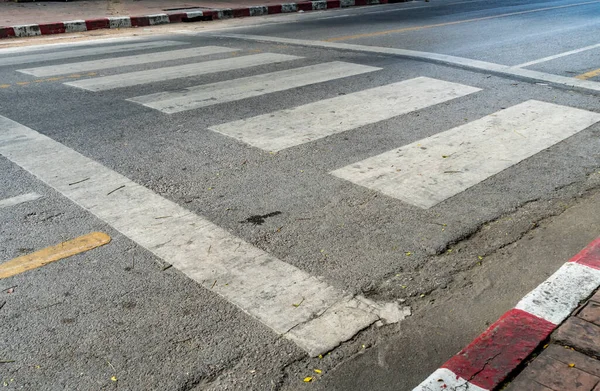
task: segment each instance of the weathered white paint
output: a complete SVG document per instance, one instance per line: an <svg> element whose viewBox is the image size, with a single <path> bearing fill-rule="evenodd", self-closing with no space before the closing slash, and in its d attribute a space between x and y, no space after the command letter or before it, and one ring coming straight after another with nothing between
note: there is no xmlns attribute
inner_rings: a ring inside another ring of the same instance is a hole
<svg viewBox="0 0 600 391"><path fill-rule="evenodd" d="M417 78L327 99L290 109L282 110L220 125L210 127L209 129L234 138L258 148L269 151L278 151L331 135L394 117L479 91L477 88L425 77Z"/></svg>
<svg viewBox="0 0 600 391"><path fill-rule="evenodd" d="M37 36L41 35L41 31L38 24L30 24L28 25L20 25L12 26L16 37L20 37Z"/></svg>
<svg viewBox="0 0 600 391"><path fill-rule="evenodd" d="M149 24L152 25L167 24L170 22L167 14L155 14L153 15L147 15L147 16L149 20Z"/></svg>
<svg viewBox="0 0 600 391"><path fill-rule="evenodd" d="M190 87L181 92L165 92L133 98L129 100L158 110L169 114L247 98L285 90L379 70L378 68L356 64L340 62L332 62L264 74L199 86Z"/></svg>
<svg viewBox="0 0 600 391"><path fill-rule="evenodd" d="M313 356L326 352L382 318L379 314L380 307L358 297L352 297L303 271L274 257L188 210L69 148L27 127L0 116L0 154L20 166L130 239L181 271L204 287L217 293L276 332L292 340Z"/></svg>
<svg viewBox="0 0 600 391"><path fill-rule="evenodd" d="M558 325L571 314L571 313L578 305L580 301L588 297L600 284L600 271L581 264L569 262L563 265L554 274L528 294L517 304L515 308L520 309L543 319L554 324Z"/></svg>
<svg viewBox="0 0 600 391"><path fill-rule="evenodd" d="M250 16L257 16L266 15L268 14L268 10L267 6L250 6L249 9Z"/></svg>
<svg viewBox="0 0 600 391"><path fill-rule="evenodd" d="M449 370L441 367L434 372L425 380L419 385L412 390L415 391L457 391L461 390L470 391L489 391L470 383L466 380L459 377Z"/></svg>
<svg viewBox="0 0 600 391"><path fill-rule="evenodd" d="M422 208L429 208L467 189L488 178L600 121L600 114L544 102L530 100L469 123L333 171L333 175L359 185L372 189Z"/></svg>
<svg viewBox="0 0 600 391"><path fill-rule="evenodd" d="M189 11L191 12L186 12L187 18L193 18L200 17L204 15L202 11Z"/></svg>
<svg viewBox="0 0 600 391"><path fill-rule="evenodd" d="M9 198L0 200L0 209L15 206L25 202L33 201L42 197L42 195L33 192Z"/></svg>
<svg viewBox="0 0 600 391"><path fill-rule="evenodd" d="M297 10L297 4L295 3L285 3L281 5L282 7L282 13L287 13L296 12Z"/></svg>
<svg viewBox="0 0 600 391"><path fill-rule="evenodd" d="M83 41L64 42L26 46L13 47L7 48L0 48L0 59L9 54L26 53L37 52L51 49L52 50L57 50L67 48L71 49L82 46L90 46L101 45L109 43L147 41L148 37L130 37L104 38L96 38ZM34 42L50 40L61 40L70 39L78 37L82 37L82 35L73 36L59 35L53 35L46 37L39 38ZM9 41L10 42L3 42L3 44L13 43Z"/></svg>
<svg viewBox="0 0 600 391"><path fill-rule="evenodd" d="M316 1L312 1L312 10L323 10L327 9L327 1L325 0L314 0Z"/></svg>
<svg viewBox="0 0 600 391"><path fill-rule="evenodd" d="M126 16L122 17L109 17L109 28L113 29L116 28L127 28L132 27L132 25L130 17Z"/></svg>
<svg viewBox="0 0 600 391"><path fill-rule="evenodd" d="M207 74L259 66L273 63L296 60L302 58L296 56L271 53L260 53L252 55L181 65L113 75L69 82L64 84L92 91L100 91L144 84Z"/></svg>
<svg viewBox="0 0 600 391"><path fill-rule="evenodd" d="M267 36L262 36L246 34L219 34L219 36L246 40L269 42L275 42L284 44L326 48L373 53L380 53L394 55L406 58L417 59L424 59L432 62L456 66L467 69L483 70L494 74L514 76L527 80L546 82L556 85L565 86L582 90L591 91L596 93L600 92L600 83L587 80L583 80L557 75L525 69L515 68L510 66L465 58L442 54L384 47L351 44L336 42L329 42L313 40L305 40Z"/></svg>
<svg viewBox="0 0 600 391"><path fill-rule="evenodd" d="M74 21L69 21L63 22L65 28L65 32L69 33L78 32L83 32L87 31L87 26L85 21L83 20L72 20Z"/></svg>
<svg viewBox="0 0 600 391"><path fill-rule="evenodd" d="M126 66L184 59L214 54L231 52L239 50L224 47L210 46L192 48L159 52L155 52L123 57L115 57L104 59L73 63L67 63L19 70L19 72L32 75L38 77L44 77L94 71L113 68L118 68Z"/></svg>
<svg viewBox="0 0 600 391"><path fill-rule="evenodd" d="M151 49L190 44L186 42L176 41L154 41L150 42L121 44L116 45L99 47L75 49L64 51L56 51L45 53L40 53L9 57L0 56L0 66L12 65L37 62L41 62L88 56L117 53L129 51Z"/></svg>

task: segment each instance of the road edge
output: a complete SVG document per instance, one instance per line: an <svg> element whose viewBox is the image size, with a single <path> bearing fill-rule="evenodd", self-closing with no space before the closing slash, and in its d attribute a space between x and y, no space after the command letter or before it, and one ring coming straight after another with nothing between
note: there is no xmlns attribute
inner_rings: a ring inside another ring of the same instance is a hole
<svg viewBox="0 0 600 391"><path fill-rule="evenodd" d="M0 38L27 37L56 34L82 32L101 29L106 29L142 27L165 24L206 21L287 13L325 10L330 9L406 2L411 0L316 0L314 1L303 1L295 3L288 3L208 10L173 13L165 13L140 16L129 16L109 17L48 23L16 25L0 27Z"/></svg>
<svg viewBox="0 0 600 391"><path fill-rule="evenodd" d="M588 298L600 285L600 236L562 266L551 276L528 294L512 309L508 311L466 347L451 358L412 391L451 391L466 388L473 391L491 391L501 385L550 335L578 306L580 302Z"/></svg>

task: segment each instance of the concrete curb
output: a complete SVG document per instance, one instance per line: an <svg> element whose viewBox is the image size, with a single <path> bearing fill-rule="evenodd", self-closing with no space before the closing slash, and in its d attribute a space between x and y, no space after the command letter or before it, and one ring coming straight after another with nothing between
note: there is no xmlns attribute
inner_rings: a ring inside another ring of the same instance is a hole
<svg viewBox="0 0 600 391"><path fill-rule="evenodd" d="M512 309L507 312L471 343L444 364L412 391L456 390L489 391L497 389L502 383L536 348L542 344L557 327L576 309L580 302L588 298L600 285L600 237L566 263L555 273L527 295Z"/></svg>
<svg viewBox="0 0 600 391"><path fill-rule="evenodd" d="M245 7L175 13L137 16L110 17L94 19L68 21L52 23L19 25L4 27L0 27L0 38L17 37L25 37L54 34L90 31L91 30L150 26L155 25L175 23L204 21L275 14L310 11L324 10L328 9L404 2L409 0L319 0L315 1L306 1L295 3L288 3Z"/></svg>

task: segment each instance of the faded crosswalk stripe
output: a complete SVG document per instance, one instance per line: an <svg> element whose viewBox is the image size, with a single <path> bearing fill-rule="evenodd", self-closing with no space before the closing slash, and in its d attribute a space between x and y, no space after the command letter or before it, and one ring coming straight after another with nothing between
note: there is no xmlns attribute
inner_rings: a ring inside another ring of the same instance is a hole
<svg viewBox="0 0 600 391"><path fill-rule="evenodd" d="M66 64L39 67L19 70L19 72L32 75L38 77L43 77L93 71L135 65L177 60L190 58L214 54L232 52L239 50L225 47L209 46L193 48L141 54L137 55L105 59Z"/></svg>
<svg viewBox="0 0 600 391"><path fill-rule="evenodd" d="M600 120L600 114L564 106L531 100L466 124L336 170L331 174L422 208L429 208L447 199L533 155L587 128Z"/></svg>
<svg viewBox="0 0 600 391"><path fill-rule="evenodd" d="M197 63L139 71L70 82L64 84L92 91L101 91L149 83L202 75L264 65L281 62L301 59L302 57L281 54L269 53L261 53L247 56L217 60L208 61Z"/></svg>
<svg viewBox="0 0 600 391"><path fill-rule="evenodd" d="M27 55L0 58L0 66L12 65L65 59L96 55L117 53L129 51L150 49L190 44L186 42L174 41L152 41L154 42L135 43L123 44L108 46L88 48L76 49L45 53L39 53Z"/></svg>
<svg viewBox="0 0 600 391"><path fill-rule="evenodd" d="M380 68L336 61L332 62L280 71L205 85L190 87L181 92L163 92L129 99L129 100L169 114L193 109L247 98L290 89L379 70Z"/></svg>
<svg viewBox="0 0 600 391"><path fill-rule="evenodd" d="M22 203L32 201L41 198L42 196L36 193L32 192L1 200L0 201L0 209L14 206L18 205Z"/></svg>
<svg viewBox="0 0 600 391"><path fill-rule="evenodd" d="M389 303L380 305L361 297L352 297L303 271L274 257L188 210L69 148L31 129L0 116L0 153L108 224L130 239L170 264L206 288L217 293L276 332L288 338L313 356L329 351L340 343L351 338L359 331L380 320L392 322L402 319L403 314L396 304Z"/></svg>
<svg viewBox="0 0 600 391"><path fill-rule="evenodd" d="M209 129L237 139L258 148L269 151L278 151L331 135L394 117L479 91L479 88L423 77L413 79L319 101L294 108L275 112L211 127Z"/></svg>

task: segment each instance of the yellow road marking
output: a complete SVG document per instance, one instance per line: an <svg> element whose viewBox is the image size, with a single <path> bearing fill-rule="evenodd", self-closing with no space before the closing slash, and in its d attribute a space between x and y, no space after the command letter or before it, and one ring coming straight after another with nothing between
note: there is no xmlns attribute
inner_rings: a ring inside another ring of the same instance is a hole
<svg viewBox="0 0 600 391"><path fill-rule="evenodd" d="M12 85L9 84L0 84L0 88L8 88Z"/></svg>
<svg viewBox="0 0 600 391"><path fill-rule="evenodd" d="M575 78L583 80L586 80L600 75L600 67L599 69L593 70L579 75L575 76Z"/></svg>
<svg viewBox="0 0 600 391"><path fill-rule="evenodd" d="M27 255L21 256L0 264L0 279L7 278L45 265L101 246L110 242L111 238L107 234L100 232L95 232L49 247L43 249Z"/></svg>
<svg viewBox="0 0 600 391"><path fill-rule="evenodd" d="M522 11L478 18L469 19L450 22L402 28L369 33L336 37L327 39L325 40L331 42L371 37L419 30L453 25L465 23L475 22L492 19L539 12L556 9L599 3L599 0L598 0L560 6L549 7L526 11Z"/></svg>
<svg viewBox="0 0 600 391"><path fill-rule="evenodd" d="M30 84L30 82L18 82L15 84L22 86Z"/></svg>

